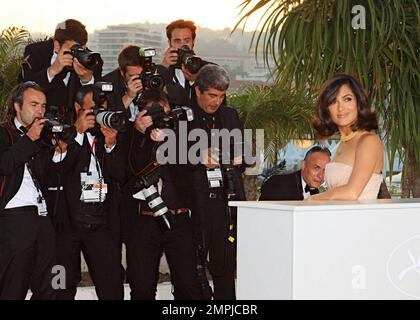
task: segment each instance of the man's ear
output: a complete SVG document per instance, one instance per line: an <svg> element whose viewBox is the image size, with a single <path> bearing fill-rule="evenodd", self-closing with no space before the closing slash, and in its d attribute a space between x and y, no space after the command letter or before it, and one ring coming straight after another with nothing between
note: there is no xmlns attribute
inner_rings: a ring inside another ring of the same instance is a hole
<svg viewBox="0 0 420 320"><path fill-rule="evenodd" d="M119 71L123 79L125 80L125 78L124 71L119 68Z"/></svg>
<svg viewBox="0 0 420 320"><path fill-rule="evenodd" d="M305 168L306 162L307 161L303 160L301 162L301 170L302 172Z"/></svg>
<svg viewBox="0 0 420 320"><path fill-rule="evenodd" d="M53 41L54 47L54 51L57 53L60 51L61 47L60 43L56 40Z"/></svg>
<svg viewBox="0 0 420 320"><path fill-rule="evenodd" d="M14 102L14 109L16 113L16 114L22 110L22 107L16 102Z"/></svg>
<svg viewBox="0 0 420 320"><path fill-rule="evenodd" d="M75 102L74 105L76 113L76 114L79 113L79 112L82 108L78 102Z"/></svg>
<svg viewBox="0 0 420 320"><path fill-rule="evenodd" d="M198 86L195 86L195 91L197 98L200 98L201 97L201 93Z"/></svg>

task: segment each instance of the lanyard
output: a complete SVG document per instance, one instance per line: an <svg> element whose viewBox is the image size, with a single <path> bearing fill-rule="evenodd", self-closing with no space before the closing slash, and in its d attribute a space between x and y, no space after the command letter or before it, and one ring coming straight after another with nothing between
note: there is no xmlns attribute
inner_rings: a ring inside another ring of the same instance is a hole
<svg viewBox="0 0 420 320"><path fill-rule="evenodd" d="M96 136L93 137L92 147L91 145L92 154L95 155L95 148L96 140Z"/></svg>
<svg viewBox="0 0 420 320"><path fill-rule="evenodd" d="M95 163L98 173L99 177L102 178L103 178L100 166L99 165L99 161L96 155L95 149L96 141L96 136L93 136L93 140L92 144L89 149L89 150L91 154L94 158L95 159ZM90 143L87 135L85 136L90 146Z"/></svg>
<svg viewBox="0 0 420 320"><path fill-rule="evenodd" d="M35 187L39 195L40 196L42 197L41 187L40 186L39 182L38 182L33 174L33 173L30 167L29 163L24 164L26 165L29 173L31 177Z"/></svg>

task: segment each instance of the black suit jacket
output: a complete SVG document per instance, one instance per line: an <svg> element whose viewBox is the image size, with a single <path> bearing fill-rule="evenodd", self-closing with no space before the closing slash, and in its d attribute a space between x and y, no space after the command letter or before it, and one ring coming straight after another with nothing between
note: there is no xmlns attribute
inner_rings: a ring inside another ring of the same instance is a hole
<svg viewBox="0 0 420 320"><path fill-rule="evenodd" d="M215 125L215 129L226 129L230 132L235 129L240 129L243 133L243 125L239 117L237 110L222 104L214 114L208 114L199 107L196 100L190 105L194 113L194 120L188 124L188 130L201 129L206 131L208 139L208 147L211 147L211 129L212 125L209 126L213 117L216 119ZM203 199L207 198L210 192L218 193L224 198L224 192L223 188L209 188L208 183L206 167L203 164L191 165L191 170L193 174L195 192L205 197ZM244 170L245 166L236 166L234 171L238 200L245 200L245 193L243 187L242 179L241 175ZM189 148L195 145L196 141L190 141ZM230 154L233 155L232 144L231 146ZM221 143L218 148L223 149L223 145ZM205 201L203 203L205 206Z"/></svg>
<svg viewBox="0 0 420 320"><path fill-rule="evenodd" d="M280 175L274 175L268 178L264 183L261 189L261 195L259 200L304 200L303 193L301 174L300 170L290 174Z"/></svg>
<svg viewBox="0 0 420 320"><path fill-rule="evenodd" d="M189 106L195 101L196 97L195 88L195 84L190 85L189 81L186 81L185 86L181 85L176 77L175 71L176 69L172 66L167 68L161 65L157 65L158 71L162 76L164 80L168 93L169 103L173 106ZM212 64L211 62L205 61L203 59L203 66L207 64ZM223 103L226 104L226 97Z"/></svg>
<svg viewBox="0 0 420 320"><path fill-rule="evenodd" d="M72 70L67 87L62 80L68 72L64 70L61 74L54 77L51 83L48 81L47 70L51 65L51 59L54 52L53 39L33 43L26 46L24 53L24 61L22 65L21 81L35 81L43 88L47 98L47 106L58 106L63 113L68 110L72 111L76 93L81 87L80 79L76 73ZM94 71L94 80L96 81L100 80L102 71L102 66Z"/></svg>
<svg viewBox="0 0 420 320"><path fill-rule="evenodd" d="M11 121L10 123L5 123L0 126L0 175L4 181L3 188L3 192L0 198L0 215L1 215L6 205L15 195L18 191L22 183L24 172L24 165L34 158L31 164L32 172L38 182L43 185L45 174L45 160L49 153L44 150L39 143L33 141L26 135L21 136L19 132ZM7 132L11 133L12 141L11 141ZM45 190L42 189L43 195ZM12 142L12 146L8 144Z"/></svg>
<svg viewBox="0 0 420 320"><path fill-rule="evenodd" d="M108 103L108 109L114 111L127 111L127 116L129 117L131 116L129 108L127 110L124 106L122 99L126 92L126 85L119 68L117 68L104 76L102 81L111 82L113 85L113 92L107 95Z"/></svg>
<svg viewBox="0 0 420 320"><path fill-rule="evenodd" d="M66 157L59 163L54 163L50 162L49 172L59 172L63 178L62 182L66 202L69 209L67 215L77 210L77 206L80 202L81 190L81 182L80 173L88 171L91 158L91 149L85 134L83 146L81 146L75 141L68 146ZM118 150L121 146L117 143L111 153L106 153L104 145L104 138L102 133L98 133L95 145L95 153L99 163L104 178L104 182L108 184L108 191L104 204L107 215L107 220L109 224L110 228L116 239L119 238L120 221L119 213L116 209L118 205L116 196L117 184L123 179L125 172L124 160ZM61 213L54 222L59 225L65 228L69 225L70 217L66 216Z"/></svg>

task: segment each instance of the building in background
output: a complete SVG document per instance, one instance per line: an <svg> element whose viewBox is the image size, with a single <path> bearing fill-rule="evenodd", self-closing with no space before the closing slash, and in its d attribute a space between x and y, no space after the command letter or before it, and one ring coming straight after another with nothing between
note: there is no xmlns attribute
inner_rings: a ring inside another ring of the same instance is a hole
<svg viewBox="0 0 420 320"><path fill-rule="evenodd" d="M199 26L197 30L197 36L195 50L197 55L208 61L212 61L226 68L230 75L232 80L238 80L243 85L266 82L269 76L269 70L264 64L261 50L256 61L254 51L249 51L249 45L252 35L250 32L238 32L231 34L231 29L213 30ZM140 23L124 24L109 26L105 29L96 31L89 35L89 41L88 46L91 50L98 51L101 55L104 61L103 73L105 74L111 71L117 67L117 58L118 54L125 44L134 44L143 47L152 47L156 49L157 55L154 59L154 63L160 63L162 56L168 45L166 35L166 24ZM273 65L271 59L269 64Z"/></svg>
<svg viewBox="0 0 420 320"><path fill-rule="evenodd" d="M104 62L103 71L103 75L117 68L117 56L123 47L129 44L133 44L142 47L151 47L156 49L157 55L154 59L154 62L159 63L163 52L162 39L161 33L145 28L143 24L120 24L122 25L109 26L105 29L96 31L89 36L89 48L100 53Z"/></svg>

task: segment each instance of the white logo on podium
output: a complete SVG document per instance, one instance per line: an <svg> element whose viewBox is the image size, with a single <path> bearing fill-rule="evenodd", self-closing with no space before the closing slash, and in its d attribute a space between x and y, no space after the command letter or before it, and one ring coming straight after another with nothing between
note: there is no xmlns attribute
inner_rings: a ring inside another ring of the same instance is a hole
<svg viewBox="0 0 420 320"><path fill-rule="evenodd" d="M410 297L416 298L420 298L420 235L416 235L404 241L393 250L388 259L387 264L387 276L393 286L402 293Z"/></svg>

